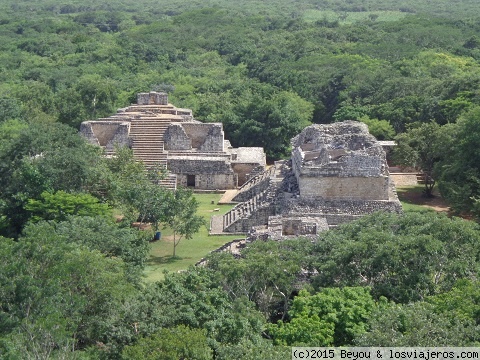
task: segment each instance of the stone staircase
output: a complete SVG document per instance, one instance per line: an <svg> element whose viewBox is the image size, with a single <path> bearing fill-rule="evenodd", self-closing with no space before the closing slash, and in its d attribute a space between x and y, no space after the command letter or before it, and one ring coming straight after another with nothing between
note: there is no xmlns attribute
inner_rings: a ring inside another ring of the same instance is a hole
<svg viewBox="0 0 480 360"><path fill-rule="evenodd" d="M227 213L223 217L223 232L242 233L246 233L251 228L252 218L258 211L262 207L268 207L270 203L267 198L267 191L255 196L249 200L241 203L237 205Z"/></svg>
<svg viewBox="0 0 480 360"><path fill-rule="evenodd" d="M169 117L154 116L142 116L141 118L131 119L130 135L132 139L132 147L134 158L144 163L147 169L149 169L157 166L166 168L167 164L167 153L164 152L163 136L171 121ZM176 176L173 174L168 174L166 178L160 181L159 184L172 189L176 189Z"/></svg>
<svg viewBox="0 0 480 360"><path fill-rule="evenodd" d="M257 175L256 175L246 182L240 187L236 196L231 200L238 202L246 201L256 195L261 193L269 187L271 178L276 172L275 166L273 166L268 169Z"/></svg>
<svg viewBox="0 0 480 360"><path fill-rule="evenodd" d="M275 214L275 199L277 187L276 182L272 182L270 177L266 177L261 181L266 181L268 178L268 186L263 191L256 193L247 200L238 204L226 214L222 218L224 232L235 233L246 233L254 226L268 224L268 217Z"/></svg>
<svg viewBox="0 0 480 360"><path fill-rule="evenodd" d="M234 197L234 201L240 201L238 204L222 217L221 222L224 233L248 233L253 226L258 226L267 224L270 216L275 215L276 211L276 200L277 192L285 176L284 171L284 161L279 161L268 169L252 178L243 185L239 190L238 195ZM216 228L220 227L220 219L216 219Z"/></svg>

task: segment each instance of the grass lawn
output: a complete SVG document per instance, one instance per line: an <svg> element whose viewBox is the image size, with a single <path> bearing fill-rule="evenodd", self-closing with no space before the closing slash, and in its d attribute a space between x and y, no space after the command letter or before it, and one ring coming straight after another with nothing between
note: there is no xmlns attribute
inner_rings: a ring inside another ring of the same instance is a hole
<svg viewBox="0 0 480 360"><path fill-rule="evenodd" d="M204 217L206 221L207 227L202 227L199 232L195 234L191 240L182 239L178 245L176 251L177 257L173 259L173 245L172 232L169 228L161 230L162 235L161 240L152 243L150 254L145 271L146 282L150 282L163 280L164 276L163 271L166 270L173 272L186 269L197 262L211 251L216 249L226 243L240 237L237 235L208 236L208 230L211 215L224 214L233 207L230 205L216 205L223 194L194 194L199 204L198 214ZM213 209L221 209L215 213Z"/></svg>
<svg viewBox="0 0 480 360"><path fill-rule="evenodd" d="M222 195L220 194L194 194L199 204L198 214L205 218L207 226L201 228L199 232L195 234L191 240L184 239L178 244L176 252L178 257L172 258L173 248L172 231L167 228L161 230L162 234L161 240L152 243L150 254L145 271L146 282L162 281L164 278L163 270L167 270L171 272L175 272L186 269L197 262L211 251L216 249L226 243L240 237L236 235L208 236L208 229L211 216L217 214L224 214L233 207L230 205L216 205ZM431 199L422 197L423 185L407 186L397 188L398 196L405 211L447 211L448 209L443 200L438 193L434 191L435 197ZM214 209L221 209L215 212Z"/></svg>
<svg viewBox="0 0 480 360"><path fill-rule="evenodd" d="M417 185L415 186L407 186L397 187L397 193L400 201L401 201L404 211L425 211L427 210L443 212L448 212L448 206L440 195L437 189L434 188L433 194L436 196L432 198L427 198L423 196L424 185Z"/></svg>

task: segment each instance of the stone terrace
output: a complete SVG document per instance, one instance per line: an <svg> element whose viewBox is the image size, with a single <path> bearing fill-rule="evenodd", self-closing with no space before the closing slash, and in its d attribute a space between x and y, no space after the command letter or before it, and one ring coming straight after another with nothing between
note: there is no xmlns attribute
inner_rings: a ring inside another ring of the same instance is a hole
<svg viewBox="0 0 480 360"><path fill-rule="evenodd" d="M107 156L114 156L115 146L126 146L131 148L135 159L143 162L148 169L158 166L168 169L168 177L159 184L175 189L177 185L202 190L234 189L265 168L265 155L262 148L233 148L224 138L223 125L219 123L204 123L194 120L191 110L178 108L168 103L168 95L164 93L151 92L137 94L137 104L118 110L116 114L107 118L83 122L80 131L91 143L103 147Z"/></svg>

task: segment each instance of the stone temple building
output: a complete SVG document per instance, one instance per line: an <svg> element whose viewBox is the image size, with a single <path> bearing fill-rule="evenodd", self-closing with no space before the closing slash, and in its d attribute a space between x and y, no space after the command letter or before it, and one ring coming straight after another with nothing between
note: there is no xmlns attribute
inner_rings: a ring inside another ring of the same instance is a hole
<svg viewBox="0 0 480 360"><path fill-rule="evenodd" d="M179 185L202 190L219 190L232 189L242 185L257 174L265 171L266 159L263 148L253 147L233 148L228 140L224 139L223 127L221 123L203 123L194 119L190 109L180 109L168 103L168 94L159 92L137 94L137 104L118 110L116 114L107 118L83 122L79 131L90 143L103 147L107 156L114 156L115 146L127 146L131 148L136 159L144 162L147 167L162 166L168 170L168 177L160 183L172 189Z"/></svg>
<svg viewBox="0 0 480 360"><path fill-rule="evenodd" d="M314 234L360 217L380 210L400 213L402 209L389 173L384 148L369 132L366 125L355 120L325 125L311 125L291 140L292 151L291 160L278 162L263 173L252 178L241 187L234 199L238 204L226 215L213 217L211 223L211 232L251 233L253 237L273 237Z"/></svg>

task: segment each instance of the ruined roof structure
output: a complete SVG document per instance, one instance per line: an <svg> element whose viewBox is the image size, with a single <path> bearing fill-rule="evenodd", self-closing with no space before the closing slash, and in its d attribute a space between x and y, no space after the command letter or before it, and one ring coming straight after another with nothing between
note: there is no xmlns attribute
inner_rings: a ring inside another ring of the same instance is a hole
<svg viewBox="0 0 480 360"><path fill-rule="evenodd" d="M249 180L240 190L234 200L240 201L231 211L222 217L212 218L212 229L223 229L223 232L246 233L253 231L254 236L280 237L314 234L377 211L401 212L402 208L397 196L395 187L389 175L384 148L369 132L367 125L354 121L346 121L338 123L323 125L311 125L291 140L292 153L290 161L278 162L273 167Z"/></svg>
<svg viewBox="0 0 480 360"><path fill-rule="evenodd" d="M93 121L86 121L81 124L80 132L90 143L103 147L107 156L114 156L115 146L127 146L131 148L136 159L145 163L146 167L161 166L168 170L168 177L160 184L175 189L177 185L206 190L218 190L232 189L243 184L256 174L264 171L266 162L265 154L262 148L233 148L228 141L224 139L223 125L219 123L203 123L194 119L191 109L177 108L168 102L168 94L160 92L137 93L137 104L118 110L115 115Z"/></svg>

